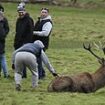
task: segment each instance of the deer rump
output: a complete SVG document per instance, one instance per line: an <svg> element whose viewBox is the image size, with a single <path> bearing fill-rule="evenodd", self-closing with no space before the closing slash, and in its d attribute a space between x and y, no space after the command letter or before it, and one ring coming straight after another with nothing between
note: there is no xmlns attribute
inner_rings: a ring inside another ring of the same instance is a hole
<svg viewBox="0 0 105 105"><path fill-rule="evenodd" d="M51 92L68 92L66 91L72 92L76 92L89 93L94 91L94 86L95 88L94 83L95 82L93 82L91 74L90 74L86 72L84 73L83 73L73 76L69 77L71 76L61 76L57 77L53 80L51 82L48 87L48 91Z"/></svg>

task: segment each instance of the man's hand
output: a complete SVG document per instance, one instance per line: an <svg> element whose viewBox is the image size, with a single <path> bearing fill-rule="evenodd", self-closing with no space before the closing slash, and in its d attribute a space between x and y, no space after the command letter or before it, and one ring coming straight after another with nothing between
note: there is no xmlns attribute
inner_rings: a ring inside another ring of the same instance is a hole
<svg viewBox="0 0 105 105"><path fill-rule="evenodd" d="M13 63L12 65L12 69L14 70L15 69L15 65Z"/></svg>
<svg viewBox="0 0 105 105"><path fill-rule="evenodd" d="M56 73L52 73L52 75L55 77L59 75Z"/></svg>

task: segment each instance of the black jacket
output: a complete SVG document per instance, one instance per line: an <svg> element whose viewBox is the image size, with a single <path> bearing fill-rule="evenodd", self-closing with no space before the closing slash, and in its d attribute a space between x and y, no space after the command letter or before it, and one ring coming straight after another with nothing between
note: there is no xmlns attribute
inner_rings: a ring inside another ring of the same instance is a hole
<svg viewBox="0 0 105 105"><path fill-rule="evenodd" d="M16 24L16 33L14 41L14 48L17 49L23 45L23 44L30 43L32 40L33 30L34 24L33 20L29 15L27 12L23 18L18 18Z"/></svg>
<svg viewBox="0 0 105 105"><path fill-rule="evenodd" d="M37 40L38 40L42 41L45 47L44 50L48 49L49 43L49 36L51 32L50 32L48 36L47 37L43 36L41 36L33 35L33 39L32 37L33 42ZM50 22L52 25L52 21L50 19L42 20L40 22L40 17L39 17L37 22L36 22L34 27L34 31L42 31L42 28L45 23Z"/></svg>
<svg viewBox="0 0 105 105"><path fill-rule="evenodd" d="M5 51L5 39L9 31L9 27L7 19L4 17L3 20L0 21L0 54L3 54Z"/></svg>

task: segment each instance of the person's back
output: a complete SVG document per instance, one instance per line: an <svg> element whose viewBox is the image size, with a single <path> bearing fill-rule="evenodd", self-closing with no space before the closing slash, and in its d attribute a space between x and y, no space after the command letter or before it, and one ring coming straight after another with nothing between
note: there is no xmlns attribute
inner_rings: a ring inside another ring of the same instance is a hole
<svg viewBox="0 0 105 105"><path fill-rule="evenodd" d="M39 56L41 52L41 48L42 49L39 45L32 43L29 43L25 44L21 47L15 51L15 55L17 52L23 52L21 51L25 52L23 51L28 52L29 52L35 55L35 56Z"/></svg>

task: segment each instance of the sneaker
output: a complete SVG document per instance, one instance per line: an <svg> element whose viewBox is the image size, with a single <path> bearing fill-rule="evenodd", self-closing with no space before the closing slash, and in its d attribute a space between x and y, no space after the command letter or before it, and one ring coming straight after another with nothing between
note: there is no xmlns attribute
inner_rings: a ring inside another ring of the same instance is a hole
<svg viewBox="0 0 105 105"><path fill-rule="evenodd" d="M20 84L16 84L16 89L17 91L21 91L21 85Z"/></svg>

